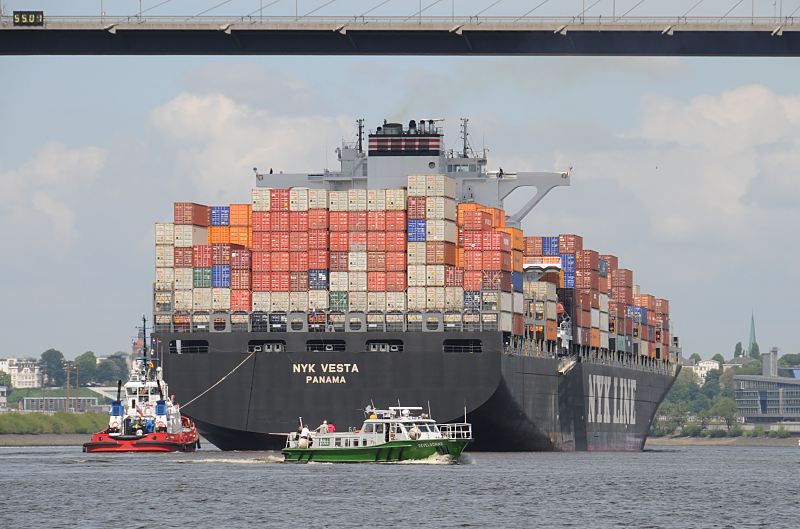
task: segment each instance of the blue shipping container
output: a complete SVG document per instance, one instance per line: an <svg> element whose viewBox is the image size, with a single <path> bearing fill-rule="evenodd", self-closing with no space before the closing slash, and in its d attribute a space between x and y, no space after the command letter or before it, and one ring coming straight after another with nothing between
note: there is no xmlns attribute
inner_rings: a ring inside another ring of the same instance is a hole
<svg viewBox="0 0 800 529"><path fill-rule="evenodd" d="M327 290L329 282L329 275L327 269L318 269L314 270L309 270L309 290Z"/></svg>
<svg viewBox="0 0 800 529"><path fill-rule="evenodd" d="M607 261L603 259L599 259L599 276L602 277L608 277L608 270L609 270Z"/></svg>
<svg viewBox="0 0 800 529"><path fill-rule="evenodd" d="M465 309L472 310L480 310L481 300L481 293L478 291L464 291L464 303Z"/></svg>
<svg viewBox="0 0 800 529"><path fill-rule="evenodd" d="M407 228L408 242L426 242L426 220L416 220L412 219L408 221Z"/></svg>
<svg viewBox="0 0 800 529"><path fill-rule="evenodd" d="M212 288L229 288L231 283L231 270L229 265L214 265L212 268Z"/></svg>
<svg viewBox="0 0 800 529"><path fill-rule="evenodd" d="M230 225L230 211L229 207L225 206L211 206L211 226L226 226Z"/></svg>
<svg viewBox="0 0 800 529"><path fill-rule="evenodd" d="M576 259L575 254L561 254L560 256L562 269L565 273L569 273L574 274L576 270Z"/></svg>
<svg viewBox="0 0 800 529"><path fill-rule="evenodd" d="M557 235L553 237L543 237L543 252L542 252L544 256L559 256L559 239Z"/></svg>
<svg viewBox="0 0 800 529"><path fill-rule="evenodd" d="M630 318L637 322L645 325L648 323L647 318L647 309L643 307L631 306L630 305L626 307L626 317Z"/></svg>
<svg viewBox="0 0 800 529"><path fill-rule="evenodd" d="M523 273L519 272L512 272L512 287L514 292L523 292L523 285L524 277Z"/></svg>
<svg viewBox="0 0 800 529"><path fill-rule="evenodd" d="M564 288L570 289L574 289L575 287L575 273L573 272L571 273L564 273Z"/></svg>

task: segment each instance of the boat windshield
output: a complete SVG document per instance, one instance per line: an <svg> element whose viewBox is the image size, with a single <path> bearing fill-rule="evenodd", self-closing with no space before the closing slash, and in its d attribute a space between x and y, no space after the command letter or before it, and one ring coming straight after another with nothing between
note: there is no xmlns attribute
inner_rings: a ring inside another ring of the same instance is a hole
<svg viewBox="0 0 800 529"><path fill-rule="evenodd" d="M403 424L408 431L415 427L421 432L437 432L436 425L434 424L428 424L424 422L408 422Z"/></svg>

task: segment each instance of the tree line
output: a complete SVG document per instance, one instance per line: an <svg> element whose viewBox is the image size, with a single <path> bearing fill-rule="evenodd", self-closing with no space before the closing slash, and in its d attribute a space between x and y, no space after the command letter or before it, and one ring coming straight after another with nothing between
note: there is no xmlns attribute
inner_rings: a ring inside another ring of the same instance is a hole
<svg viewBox="0 0 800 529"><path fill-rule="evenodd" d="M78 356L75 360L70 362L66 361L62 353L55 349L49 349L40 356L40 368L43 374L46 386L53 387L60 387L66 385L67 366L70 370L70 385L75 384L76 375L81 386L94 385L115 385L118 380L126 380L128 376L128 355L123 352L116 352L98 363L94 352L88 351Z"/></svg>

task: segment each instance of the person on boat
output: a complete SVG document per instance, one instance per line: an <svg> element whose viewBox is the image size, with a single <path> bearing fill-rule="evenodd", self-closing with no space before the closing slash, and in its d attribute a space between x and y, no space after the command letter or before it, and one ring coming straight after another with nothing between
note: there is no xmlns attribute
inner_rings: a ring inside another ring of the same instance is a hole
<svg viewBox="0 0 800 529"><path fill-rule="evenodd" d="M318 427L316 431L321 434L325 434L329 433L329 426L327 420L324 420L322 424Z"/></svg>
<svg viewBox="0 0 800 529"><path fill-rule="evenodd" d="M309 439L310 437L310 431L307 425L303 424L302 427L300 434L300 438L303 439Z"/></svg>
<svg viewBox="0 0 800 529"><path fill-rule="evenodd" d="M336 429L333 423L328 423L328 433L335 433L336 431Z"/></svg>

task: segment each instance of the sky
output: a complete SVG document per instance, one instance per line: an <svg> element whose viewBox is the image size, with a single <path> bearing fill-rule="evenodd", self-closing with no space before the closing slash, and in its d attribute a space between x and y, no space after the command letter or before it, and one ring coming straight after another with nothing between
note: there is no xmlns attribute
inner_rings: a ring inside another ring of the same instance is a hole
<svg viewBox="0 0 800 529"><path fill-rule="evenodd" d="M619 256L643 291L670 299L674 333L681 337L685 356L695 352L708 359L718 351L730 357L737 341L747 342L751 310L762 350L774 345L789 353L800 350L795 324L796 286L800 281L800 181L796 176L800 167L800 72L794 59L342 57L0 57L0 276L4 280L0 319L0 357L37 356L52 346L71 358L89 349L101 355L129 348L142 314L151 314L154 221L170 221L174 200L210 203L248 202L254 167L296 172L336 169L335 147L355 138L355 120L363 116L372 129L384 119L403 121L431 116L444 117L447 147L459 146L459 117L470 117L473 147L488 146L490 170L572 170L572 186L554 189L522 224L527 235L579 233L588 247ZM105 1L126 13L139 3ZM522 189L506 203L509 210L526 198ZM6 11L30 7L31 2L5 2ZM35 4L52 13L62 4L44 1ZM77 2L90 12L100 2Z"/></svg>

